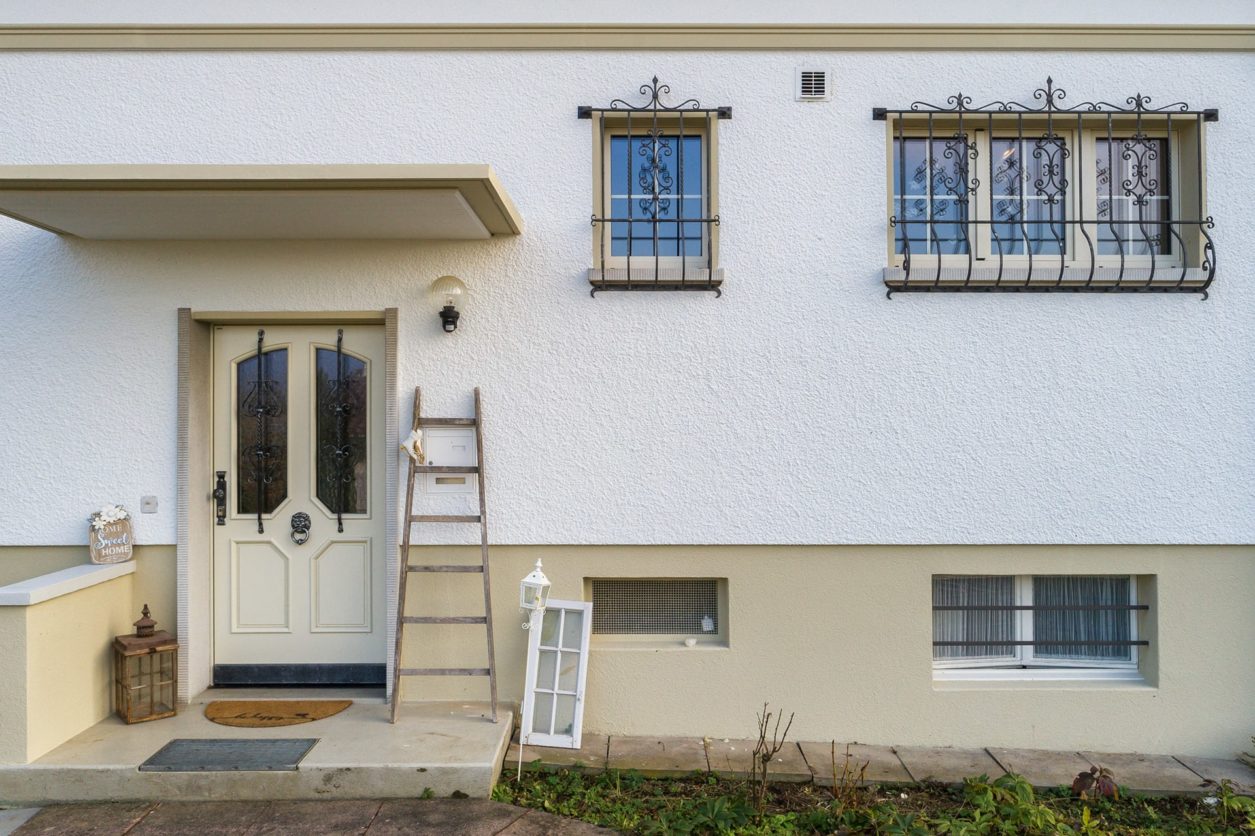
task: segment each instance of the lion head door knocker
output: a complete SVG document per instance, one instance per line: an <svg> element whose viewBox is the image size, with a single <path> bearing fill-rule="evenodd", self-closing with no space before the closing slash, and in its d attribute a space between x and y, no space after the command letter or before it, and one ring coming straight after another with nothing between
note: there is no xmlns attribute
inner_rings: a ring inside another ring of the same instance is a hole
<svg viewBox="0 0 1255 836"><path fill-rule="evenodd" d="M296 512L291 519L291 538L296 545L302 545L308 540L310 529L312 524L311 517L306 512Z"/></svg>

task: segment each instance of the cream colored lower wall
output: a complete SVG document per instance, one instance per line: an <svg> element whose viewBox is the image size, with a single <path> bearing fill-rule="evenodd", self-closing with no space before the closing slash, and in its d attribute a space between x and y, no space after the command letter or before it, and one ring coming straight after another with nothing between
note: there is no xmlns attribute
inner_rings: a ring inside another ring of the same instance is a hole
<svg viewBox="0 0 1255 836"><path fill-rule="evenodd" d="M175 631L175 563L173 546L141 546L136 548L136 572L31 606L0 606L0 672L0 763L24 763L34 760L107 716L112 710L111 640L115 635L130 633L143 605L148 602L160 628ZM0 563L7 583L23 580L88 562L86 547L0 547Z"/></svg>
<svg viewBox="0 0 1255 836"><path fill-rule="evenodd" d="M556 598L582 599L585 577L716 577L728 579L728 648L597 648L590 655L584 730L589 733L750 737L762 702L796 713L794 738L911 745L990 746L1156 752L1231 757L1255 734L1255 607L1255 547L1129 546L1055 547L1051 546L605 547L493 547L492 568L501 699L520 700L526 639L517 605L517 582L541 556ZM1150 576L1151 602L1146 684L1096 683L934 683L931 672L931 575L942 574L1120 573ZM483 631L474 626L407 626L406 666L472 665L483 660ZM413 576L408 613L418 614L421 596L425 614L464 614L477 612L478 575ZM482 680L406 679L404 699L482 698L487 692ZM415 547L414 562L478 561L477 548Z"/></svg>
<svg viewBox="0 0 1255 836"><path fill-rule="evenodd" d="M134 631L131 624L138 616L134 610L135 574L122 577L26 608L27 682L27 760L34 760L107 716L111 712L112 661L111 643L114 636Z"/></svg>

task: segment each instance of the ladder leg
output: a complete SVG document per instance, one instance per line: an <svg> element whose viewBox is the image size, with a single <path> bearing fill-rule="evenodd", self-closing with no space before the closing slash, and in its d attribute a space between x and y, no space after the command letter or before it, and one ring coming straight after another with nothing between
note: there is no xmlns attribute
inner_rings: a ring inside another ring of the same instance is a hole
<svg viewBox="0 0 1255 836"><path fill-rule="evenodd" d="M479 470L477 481L481 530L481 554L486 625L491 713L493 722L498 723L497 698L497 686L495 662L494 637L491 601L491 591L488 550L488 535L486 505L486 473L483 452L483 440L484 428L479 387L474 388L474 401L476 425L476 451Z"/></svg>
<svg viewBox="0 0 1255 836"><path fill-rule="evenodd" d="M405 504L403 518L403 533L400 546L397 609L391 701L391 723L395 724L398 718L402 677L397 673L401 669L402 661L404 621L408 576L409 555L412 526L411 521L416 473L416 463L412 457L407 456L409 462ZM412 424L413 429L418 429L420 422L421 388L415 387Z"/></svg>

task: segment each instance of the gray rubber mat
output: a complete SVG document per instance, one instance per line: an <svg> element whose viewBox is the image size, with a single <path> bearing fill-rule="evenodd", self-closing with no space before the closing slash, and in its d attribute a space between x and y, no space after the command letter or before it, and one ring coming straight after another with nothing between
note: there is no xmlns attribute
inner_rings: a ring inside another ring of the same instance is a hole
<svg viewBox="0 0 1255 836"><path fill-rule="evenodd" d="M171 741L138 767L140 771L192 772L209 771L295 771L301 761L319 740L315 738L294 738L290 739L176 739Z"/></svg>

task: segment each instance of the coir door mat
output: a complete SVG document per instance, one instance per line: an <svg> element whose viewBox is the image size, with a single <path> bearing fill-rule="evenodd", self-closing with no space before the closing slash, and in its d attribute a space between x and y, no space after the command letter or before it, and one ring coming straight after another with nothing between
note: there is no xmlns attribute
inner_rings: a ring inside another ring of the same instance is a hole
<svg viewBox="0 0 1255 836"><path fill-rule="evenodd" d="M140 771L187 772L246 771L295 771L301 761L318 741L315 737L289 739L174 739L138 767Z"/></svg>
<svg viewBox="0 0 1255 836"><path fill-rule="evenodd" d="M311 722L338 714L352 704L352 700L220 700L211 702L205 707L204 716L214 722L223 725L239 727L262 728L292 725Z"/></svg>

